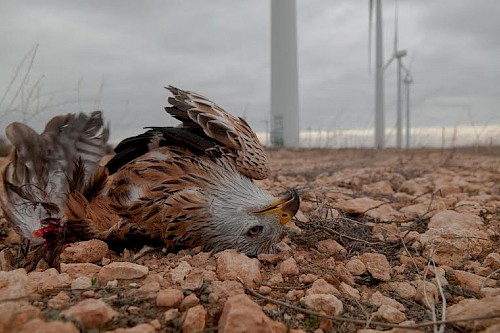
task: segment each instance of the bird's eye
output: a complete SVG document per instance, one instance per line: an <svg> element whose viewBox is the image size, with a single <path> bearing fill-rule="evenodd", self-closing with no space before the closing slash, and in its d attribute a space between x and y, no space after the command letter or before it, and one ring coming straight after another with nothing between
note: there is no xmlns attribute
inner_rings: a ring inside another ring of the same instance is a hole
<svg viewBox="0 0 500 333"><path fill-rule="evenodd" d="M247 235L252 236L256 236L262 232L263 228L262 226L254 226L247 231Z"/></svg>

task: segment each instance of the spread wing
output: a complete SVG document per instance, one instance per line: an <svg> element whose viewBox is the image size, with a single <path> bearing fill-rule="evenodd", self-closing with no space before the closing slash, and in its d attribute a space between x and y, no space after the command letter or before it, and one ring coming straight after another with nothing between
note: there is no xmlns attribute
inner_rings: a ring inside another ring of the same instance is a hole
<svg viewBox="0 0 500 333"><path fill-rule="evenodd" d="M177 128L167 127L153 127L147 132L141 135L126 139L119 144L115 150L117 154L107 165L110 172L114 172L127 163L153 149L164 146L175 147L183 147L196 154L208 154L214 157L224 156L232 160L240 173L254 179L265 179L269 173L269 163L264 148L251 128L244 119L234 117L217 105L201 95L170 86L166 88L175 95L168 100L171 105L165 108L168 113L183 123Z"/></svg>
<svg viewBox="0 0 500 333"><path fill-rule="evenodd" d="M1 171L2 179L0 200L6 217L16 231L26 238L36 241L42 241L32 236L32 232L40 228L40 220L49 217L60 217L63 213L64 206L66 202L69 184L69 178L72 174L77 159L81 159L85 173L81 182L87 181L98 166L99 161L105 153L106 145L109 135L109 129L104 127L101 112L96 111L89 115L81 114L77 115L71 114L55 117L48 122L43 133L39 134L29 127L21 123L12 123L6 129L6 135L13 147L8 161Z"/></svg>

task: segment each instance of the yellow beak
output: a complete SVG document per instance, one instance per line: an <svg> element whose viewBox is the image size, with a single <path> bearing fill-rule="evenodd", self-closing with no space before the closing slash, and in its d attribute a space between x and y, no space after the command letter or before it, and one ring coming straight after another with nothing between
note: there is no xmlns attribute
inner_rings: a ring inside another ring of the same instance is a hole
<svg viewBox="0 0 500 333"><path fill-rule="evenodd" d="M300 202L300 197L295 189L287 191L285 195L279 198L270 205L260 210L251 212L251 214L256 215L280 215L280 223L283 224L290 222L293 217L297 212L299 208Z"/></svg>

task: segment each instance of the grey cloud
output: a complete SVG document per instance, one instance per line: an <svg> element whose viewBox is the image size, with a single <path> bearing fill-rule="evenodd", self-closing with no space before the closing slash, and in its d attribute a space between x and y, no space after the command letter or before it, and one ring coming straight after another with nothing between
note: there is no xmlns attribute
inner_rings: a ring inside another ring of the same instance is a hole
<svg viewBox="0 0 500 333"><path fill-rule="evenodd" d="M39 128L51 116L57 113L90 110L99 106L111 123L113 136L120 137L140 132L143 126L176 123L162 111L168 95L162 86L169 84L200 92L237 115L244 115L257 130L264 130L269 115L270 15L268 1L234 1L228 0L206 1L130 1L116 0L79 2L55 0L51 1L13 1L2 4L2 19L0 23L0 46L3 51L0 66L0 92L4 91L9 79L23 56L34 44L39 43L40 47L31 75L33 80L44 74L43 91L47 96L56 91L53 100L63 103L29 122ZM406 65L414 58L411 68L416 82L412 87L415 117L413 122L419 126L454 126L457 122L468 124L471 112L478 122L493 118L492 122L500 124L497 117L500 94L497 82L500 72L499 52L500 40L500 4L496 1L443 0L439 1L400 1L400 46L409 50ZM368 74L367 42L368 1L298 0L298 19L301 127L371 128L373 121L373 77ZM386 73L386 89L387 127L393 126L395 121L395 72L392 66ZM392 55L394 1L386 0L384 4L385 52L386 60ZM96 103L103 78L104 82L101 102ZM81 79L79 106L76 90ZM14 115L3 122L19 119L19 115Z"/></svg>

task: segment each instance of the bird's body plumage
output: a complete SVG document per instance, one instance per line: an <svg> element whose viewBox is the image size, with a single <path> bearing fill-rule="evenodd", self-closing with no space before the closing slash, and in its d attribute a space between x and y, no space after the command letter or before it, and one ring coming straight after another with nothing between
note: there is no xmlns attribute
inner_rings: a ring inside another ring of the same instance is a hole
<svg viewBox="0 0 500 333"><path fill-rule="evenodd" d="M168 87L175 97L169 99L171 106L165 108L167 112L182 122L178 127L152 127L143 134L123 140L115 149L116 155L103 167L93 169L92 176L76 182L77 174L69 178L71 185L65 202L56 204L63 209L68 228L85 233L87 238L100 238L108 241L135 242L150 240L165 243L168 248L201 246L205 250L220 250L228 248L235 248L248 254L272 251L282 232L282 223L288 222L297 211L299 199L295 192L291 192L280 198L276 198L257 187L252 179L264 179L269 173L269 163L263 147L250 127L243 119L233 117L217 105L198 94Z"/></svg>

